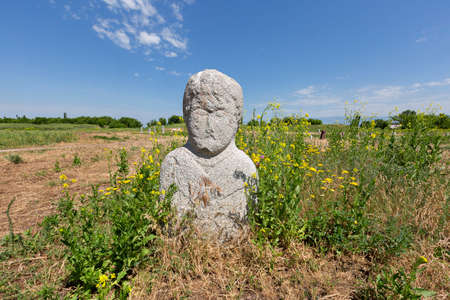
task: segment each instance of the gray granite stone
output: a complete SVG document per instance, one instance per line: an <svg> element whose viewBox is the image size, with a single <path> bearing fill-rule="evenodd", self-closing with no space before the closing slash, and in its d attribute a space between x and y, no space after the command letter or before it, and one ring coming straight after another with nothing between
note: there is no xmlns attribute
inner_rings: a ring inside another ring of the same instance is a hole
<svg viewBox="0 0 450 300"><path fill-rule="evenodd" d="M205 70L192 76L187 83L183 100L183 114L188 130L188 140L185 146L175 149L166 156L161 166L160 181L161 189L167 190L172 184L176 184L177 190L172 198L172 202L176 209L179 218L190 212L194 214L193 224L205 235L223 241L239 236L241 230L246 223L247 207L247 200L245 190L245 182L256 176L256 167L250 158L235 146L235 137L242 114L243 98L241 87L235 80L216 70Z"/></svg>

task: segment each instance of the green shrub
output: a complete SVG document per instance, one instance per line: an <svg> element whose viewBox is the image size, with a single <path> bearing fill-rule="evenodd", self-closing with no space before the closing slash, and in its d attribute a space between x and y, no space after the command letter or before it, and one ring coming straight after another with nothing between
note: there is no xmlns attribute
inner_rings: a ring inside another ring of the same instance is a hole
<svg viewBox="0 0 450 300"><path fill-rule="evenodd" d="M11 154L6 157L9 161L15 164L23 163L23 161L22 157L18 154Z"/></svg>
<svg viewBox="0 0 450 300"><path fill-rule="evenodd" d="M406 272L403 268L395 272L389 269L384 268L372 283L372 286L368 288L364 288L357 292L357 298L362 299L422 299L422 297L432 297L436 295L435 292L419 288L413 287L413 284L416 279L417 273L422 270L418 268L423 264L427 263L427 259L421 255L413 265L410 272Z"/></svg>
<svg viewBox="0 0 450 300"><path fill-rule="evenodd" d="M75 154L73 160L72 165L75 166L81 166L82 162L81 163L81 158L77 155L79 154Z"/></svg>
<svg viewBox="0 0 450 300"><path fill-rule="evenodd" d="M59 204L59 229L61 240L66 247L67 268L69 272L68 282L72 285L81 287L83 291L90 293L96 291L100 295L104 295L115 288L117 296L126 296L130 290L126 277L132 268L156 259L155 252L160 242L160 235L170 220L172 215L170 199L175 189L164 191L166 195L165 200L160 200L159 183L159 169L152 157L144 157L135 175L124 177L116 176L113 180L113 186L103 190L93 187L91 195L80 197L81 205L74 205L74 199L67 191ZM126 153L123 149L120 153L122 163L126 164ZM119 173L124 174L124 166L119 164Z"/></svg>

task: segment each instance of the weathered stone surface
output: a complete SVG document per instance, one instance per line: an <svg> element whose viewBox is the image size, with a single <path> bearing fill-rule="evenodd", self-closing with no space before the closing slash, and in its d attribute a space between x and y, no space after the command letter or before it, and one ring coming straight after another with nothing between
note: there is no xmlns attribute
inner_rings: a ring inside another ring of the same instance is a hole
<svg viewBox="0 0 450 300"><path fill-rule="evenodd" d="M202 232L211 237L216 237L220 242L237 236L246 222L247 204L244 183L249 178L256 175L256 167L248 156L235 146L235 136L242 113L243 99L241 87L235 80L215 70L206 70L193 75L189 80L185 90L183 102L183 114L188 128L188 140L185 146L176 149L168 154L162 163L160 177L161 188L166 190L174 183L178 188L171 201L176 208L179 218L191 211L194 216L194 224Z"/></svg>

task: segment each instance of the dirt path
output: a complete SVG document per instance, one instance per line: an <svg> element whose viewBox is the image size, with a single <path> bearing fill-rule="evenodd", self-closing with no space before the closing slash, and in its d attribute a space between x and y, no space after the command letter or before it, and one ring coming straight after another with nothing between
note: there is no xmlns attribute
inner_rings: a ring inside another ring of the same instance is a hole
<svg viewBox="0 0 450 300"><path fill-rule="evenodd" d="M42 220L44 216L48 215L55 211L56 205L62 192L59 176L64 173L69 179L77 179L76 183L70 185L70 192L81 194L90 191L92 184L106 186L109 181L109 168L116 170L116 155L118 150L125 147L129 154L129 162L138 161L141 153L141 147L150 148L152 143L147 135L120 132L128 137L119 141L105 141L92 138L92 134L86 133L81 133L79 141L72 143L65 143L49 146L0 150L0 161L0 238L8 233L8 220L6 214L7 207L12 199L16 199L11 208L10 214L15 232L21 232L35 225ZM6 159L6 153L20 152L24 163L15 164ZM73 161L76 154L81 160L81 165L74 166ZM158 138L163 143L174 139L171 137Z"/></svg>

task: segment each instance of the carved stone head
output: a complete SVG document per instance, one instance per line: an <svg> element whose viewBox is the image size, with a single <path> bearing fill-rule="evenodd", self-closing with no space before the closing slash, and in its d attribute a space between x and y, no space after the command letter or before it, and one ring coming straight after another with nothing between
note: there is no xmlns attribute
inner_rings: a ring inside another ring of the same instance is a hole
<svg viewBox="0 0 450 300"><path fill-rule="evenodd" d="M239 125L242 114L243 98L242 88L235 80L216 70L206 70L192 75L186 86L183 101L183 114L187 127L189 136L187 144L200 154L211 156L219 154L233 141Z"/></svg>

